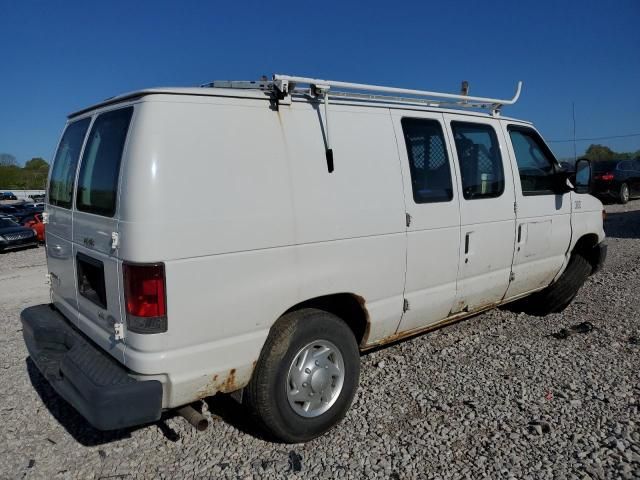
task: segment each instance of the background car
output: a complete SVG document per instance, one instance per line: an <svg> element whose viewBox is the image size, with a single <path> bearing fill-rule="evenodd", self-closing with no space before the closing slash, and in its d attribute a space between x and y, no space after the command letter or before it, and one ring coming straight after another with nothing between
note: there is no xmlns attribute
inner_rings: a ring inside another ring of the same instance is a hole
<svg viewBox="0 0 640 480"><path fill-rule="evenodd" d="M16 223L19 223L17 218L12 215L0 212L0 219L5 219L10 220Z"/></svg>
<svg viewBox="0 0 640 480"><path fill-rule="evenodd" d="M25 217L21 222L24 227L32 229L36 234L37 238L39 242L44 243L45 241L45 226L43 222L41 213L36 213L32 215Z"/></svg>
<svg viewBox="0 0 640 480"><path fill-rule="evenodd" d="M38 246L38 239L36 233L31 229L20 225L6 218L0 218L0 252L5 250L33 246Z"/></svg>
<svg viewBox="0 0 640 480"><path fill-rule="evenodd" d="M0 214L10 215L15 218L20 224L25 216L33 215L34 212L27 209L21 204L14 205L0 205Z"/></svg>
<svg viewBox="0 0 640 480"><path fill-rule="evenodd" d="M44 210L44 203L25 203L21 205L13 205L18 208L22 208L24 210L29 213L42 213Z"/></svg>
<svg viewBox="0 0 640 480"><path fill-rule="evenodd" d="M624 204L628 202L631 198L640 196L640 159L630 160L625 160L615 159L613 160L598 161L593 163L593 195L603 199L612 199Z"/></svg>

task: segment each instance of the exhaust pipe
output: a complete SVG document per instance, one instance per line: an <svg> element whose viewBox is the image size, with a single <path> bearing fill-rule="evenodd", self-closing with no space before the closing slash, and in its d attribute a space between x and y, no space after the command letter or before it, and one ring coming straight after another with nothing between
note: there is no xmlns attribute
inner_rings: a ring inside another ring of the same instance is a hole
<svg viewBox="0 0 640 480"><path fill-rule="evenodd" d="M202 432L206 430L209 426L209 422L207 418L191 406L187 405L178 409L177 412L194 427L195 427L197 431Z"/></svg>

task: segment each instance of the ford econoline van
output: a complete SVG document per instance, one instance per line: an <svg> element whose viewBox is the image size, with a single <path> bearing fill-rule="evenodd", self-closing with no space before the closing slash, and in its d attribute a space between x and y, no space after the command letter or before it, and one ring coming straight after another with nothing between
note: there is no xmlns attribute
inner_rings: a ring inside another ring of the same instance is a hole
<svg viewBox="0 0 640 480"><path fill-rule="evenodd" d="M572 182L531 122L502 117L501 110L518 98L505 100L275 75L273 80L256 82L214 82L203 87L143 90L115 97L70 115L55 154L46 196L46 251L51 290L51 304L30 307L22 312L24 338L31 358L56 391L98 429L115 429L157 421L165 410L178 409L196 425L202 426L202 416L191 405L214 394L230 394L245 404L272 436L287 442L306 441L327 431L344 417L358 386L361 352L509 303L534 315L560 312L570 303L587 277L601 267L606 254L601 203L589 194L590 162L580 159Z"/></svg>

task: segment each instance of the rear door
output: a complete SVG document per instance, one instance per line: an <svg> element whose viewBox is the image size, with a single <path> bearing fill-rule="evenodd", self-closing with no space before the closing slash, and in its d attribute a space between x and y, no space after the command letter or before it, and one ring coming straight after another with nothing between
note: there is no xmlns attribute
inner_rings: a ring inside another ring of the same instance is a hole
<svg viewBox="0 0 640 480"><path fill-rule="evenodd" d="M88 135L77 177L77 187L73 220L73 252L77 282L78 326L85 331L99 329L110 336L114 336L114 324L122 322L121 289L121 264L117 257L118 227L118 192L120 165L126 146L127 135L134 109L130 106L101 113L95 117Z"/></svg>
<svg viewBox="0 0 640 480"><path fill-rule="evenodd" d="M491 118L451 114L444 115L456 160L455 164L458 171L460 195L460 247L461 251L458 278L458 292L456 304L451 313L470 312L501 302L506 292L509 284L513 256L515 232L514 191L512 171L508 156L505 152L504 138L501 133L499 121Z"/></svg>
<svg viewBox="0 0 640 480"><path fill-rule="evenodd" d="M76 286L72 245L72 210L74 187L78 161L82 152L86 134L90 125L91 118L87 117L72 122L68 124L59 143L51 171L47 193L46 210L48 217L48 224L45 232L48 270L50 278L52 302L72 322L77 323L77 309Z"/></svg>

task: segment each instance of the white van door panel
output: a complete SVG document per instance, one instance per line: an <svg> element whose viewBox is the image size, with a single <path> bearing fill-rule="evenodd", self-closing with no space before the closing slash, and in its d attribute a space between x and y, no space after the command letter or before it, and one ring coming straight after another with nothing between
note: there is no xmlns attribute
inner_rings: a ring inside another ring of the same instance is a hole
<svg viewBox="0 0 640 480"><path fill-rule="evenodd" d="M458 196L454 187L456 180L451 157L448 151L442 113L391 111L402 170L407 217L407 246L405 292L406 308L398 328L398 332L413 330L438 322L449 315L456 299L456 282L460 245L460 222Z"/></svg>
<svg viewBox="0 0 640 480"><path fill-rule="evenodd" d="M77 320L77 308L76 287L73 256L71 237L72 215L71 210L48 205L47 210L49 217L45 232L46 240L47 264L50 277L52 297L53 304L62 311L74 324Z"/></svg>
<svg viewBox="0 0 640 480"><path fill-rule="evenodd" d="M86 290L91 288L90 284L83 285L82 279L78 277L78 301L79 323L84 324L91 323L98 326L110 335L114 333L114 323L120 322L123 317L121 311L120 288L122 275L118 259L115 256L115 251L111 249L111 232L117 232L117 220L113 218L105 218L90 214L76 211L74 215L75 226L73 251L76 267L76 275L79 276L81 271L78 267L85 265L89 268L94 267L104 281L104 296L101 300L96 298L96 293Z"/></svg>
<svg viewBox="0 0 640 480"><path fill-rule="evenodd" d="M460 245L461 251L458 278L457 298L452 313L477 310L501 301L508 289L515 239L515 224L513 174L498 120L451 114L444 114L458 179L461 227L460 234Z"/></svg>
<svg viewBox="0 0 640 480"><path fill-rule="evenodd" d="M133 106L126 106L97 114L88 133L77 176L73 221L73 253L76 271L78 308L78 327L85 332L90 331L94 339L98 338L113 347L117 341L114 325L123 323L123 313L120 295L122 282L121 266L113 240L113 235L118 233L119 215L117 209L118 186L121 161L126 152L126 138L133 114Z"/></svg>
<svg viewBox="0 0 640 480"><path fill-rule="evenodd" d="M75 268L72 244L73 230L73 202L74 188L78 164L84 147L86 135L91 122L91 117L84 117L68 123L58 145L50 173L47 186L46 209L48 216L48 223L45 230L48 271L50 275L52 303L73 323L77 325L77 298Z"/></svg>
<svg viewBox="0 0 640 480"><path fill-rule="evenodd" d="M502 129L507 140L507 148L514 172L517 212L516 235L516 247L514 253L512 279L506 297L511 298L545 287L551 282L564 265L568 248L571 240L571 200L569 192L561 195L553 193L551 176L555 160L539 135L530 125L515 124L509 121L502 121Z"/></svg>

